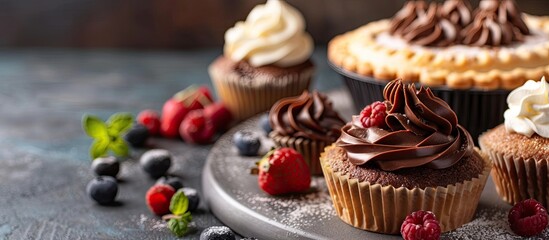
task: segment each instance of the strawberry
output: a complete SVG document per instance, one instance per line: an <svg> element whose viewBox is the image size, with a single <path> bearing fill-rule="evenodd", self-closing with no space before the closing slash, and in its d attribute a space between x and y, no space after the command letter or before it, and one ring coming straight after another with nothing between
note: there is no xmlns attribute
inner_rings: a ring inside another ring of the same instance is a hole
<svg viewBox="0 0 549 240"><path fill-rule="evenodd" d="M296 193L305 191L309 189L311 181L311 175L302 155L293 149L289 148L281 148L270 152L258 163L259 173L258 182L261 189L267 193L272 195L276 195L288 193Z"/></svg>
<svg viewBox="0 0 549 240"><path fill-rule="evenodd" d="M226 130L230 124L232 120L232 115L230 111L226 108L225 104L221 102L217 102L209 105L204 108L204 113L206 117L212 120L212 122L216 129L221 130Z"/></svg>
<svg viewBox="0 0 549 240"><path fill-rule="evenodd" d="M206 117L203 109L198 109L190 112L180 126L179 131L181 136L186 142L200 144L205 144L210 143L216 131L215 127L210 119Z"/></svg>
<svg viewBox="0 0 549 240"><path fill-rule="evenodd" d="M157 215L162 215L170 213L170 209L169 208L171 199L175 192L174 188L169 185L163 184L158 184L153 186L147 191L146 196L146 201L147 205L152 212Z"/></svg>
<svg viewBox="0 0 549 240"><path fill-rule="evenodd" d="M145 126L148 130L151 136L152 135L156 135L159 133L160 129L160 118L158 114L153 110L151 110L147 109L140 112L137 117L137 122Z"/></svg>
<svg viewBox="0 0 549 240"><path fill-rule="evenodd" d="M162 111L161 127L160 130L163 137L174 138L178 136L178 130L183 120L190 111L204 108L204 106L208 105L212 102L211 95L206 87L197 88L192 86L176 94L164 104Z"/></svg>

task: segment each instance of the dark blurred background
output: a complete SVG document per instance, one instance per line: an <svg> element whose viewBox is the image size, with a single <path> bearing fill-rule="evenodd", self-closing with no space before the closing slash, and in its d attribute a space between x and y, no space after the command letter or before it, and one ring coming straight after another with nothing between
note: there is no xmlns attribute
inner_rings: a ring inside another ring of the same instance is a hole
<svg viewBox="0 0 549 240"><path fill-rule="evenodd" d="M183 49L209 47L218 47L223 45L223 33L237 21L243 20L254 6L265 2L265 0L0 0L0 47L57 47L147 49ZM312 34L317 44L324 44L336 35L355 28L370 21L392 16L403 4L405 0L287 0L291 4L299 9L306 18L308 31ZM549 0L518 0L520 8L528 13L539 15L549 15ZM475 5L479 1L473 1Z"/></svg>

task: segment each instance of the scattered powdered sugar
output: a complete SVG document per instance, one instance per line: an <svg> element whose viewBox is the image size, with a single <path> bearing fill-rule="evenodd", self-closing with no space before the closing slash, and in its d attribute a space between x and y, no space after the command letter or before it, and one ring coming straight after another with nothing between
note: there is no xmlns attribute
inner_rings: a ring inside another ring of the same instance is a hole
<svg viewBox="0 0 549 240"><path fill-rule="evenodd" d="M475 217L471 222L466 224L454 231L443 235L440 239L455 239L472 240L481 239L485 240L492 239L505 240L526 239L513 233L508 225L507 216L507 212L501 209L493 208L486 208L478 211ZM526 238L529 239L549 239L549 232L547 228L543 233L536 237Z"/></svg>
<svg viewBox="0 0 549 240"><path fill-rule="evenodd" d="M165 229L167 226L166 222L160 219L156 219L147 217L145 214L141 214L139 218L139 226L144 230L152 230Z"/></svg>
<svg viewBox="0 0 549 240"><path fill-rule="evenodd" d="M335 214L329 194L321 177L314 177L312 184L314 190L310 193L299 195L284 197L276 197L264 195L258 195L247 192L239 191L236 195L238 201L243 202L253 210L261 210L261 212L268 212L270 216L274 216L274 220L278 221L288 226L297 228L306 226L310 226L329 219L335 216Z"/></svg>

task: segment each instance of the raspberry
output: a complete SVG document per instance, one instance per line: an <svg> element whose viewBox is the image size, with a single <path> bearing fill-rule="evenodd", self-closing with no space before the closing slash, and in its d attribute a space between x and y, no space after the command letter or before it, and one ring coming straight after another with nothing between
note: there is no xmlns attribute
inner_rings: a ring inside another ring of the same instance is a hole
<svg viewBox="0 0 549 240"><path fill-rule="evenodd" d="M404 240L434 240L439 239L441 233L441 229L435 215L429 211L416 211L406 217L401 227L401 234Z"/></svg>
<svg viewBox="0 0 549 240"><path fill-rule="evenodd" d="M152 212L157 215L162 215L166 214L170 212L169 208L171 199L174 194L175 194L175 190L171 186L163 184L158 184L153 186L147 191L146 196L146 201L147 205Z"/></svg>
<svg viewBox="0 0 549 240"><path fill-rule="evenodd" d="M361 111L360 116L360 121L365 128L374 127L378 127L382 128L386 126L385 121L385 117L387 116L385 103L377 101L367 106Z"/></svg>
<svg viewBox="0 0 549 240"><path fill-rule="evenodd" d="M521 236L526 237L534 236L540 234L546 227L548 223L548 215L546 210L540 203L533 199L528 199L523 201L516 204L510 211L508 215L508 221L513 232Z"/></svg>
<svg viewBox="0 0 549 240"><path fill-rule="evenodd" d="M204 113L204 110L200 109L191 111L181 124L179 129L180 135L186 142L198 144L207 144L211 142L215 134L216 129L211 119L207 118Z"/></svg>
<svg viewBox="0 0 549 240"><path fill-rule="evenodd" d="M141 112L140 112L137 117L137 122L145 126L148 130L151 136L152 135L156 135L159 133L160 129L160 119L158 114L153 110L145 110Z"/></svg>

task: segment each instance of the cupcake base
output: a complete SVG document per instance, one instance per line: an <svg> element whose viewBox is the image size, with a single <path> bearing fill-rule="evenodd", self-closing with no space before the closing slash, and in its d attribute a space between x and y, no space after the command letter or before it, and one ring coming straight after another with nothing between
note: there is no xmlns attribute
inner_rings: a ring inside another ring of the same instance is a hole
<svg viewBox="0 0 549 240"><path fill-rule="evenodd" d="M236 62L228 58L221 56L212 63L209 68L210 77L218 96L232 113L234 118L239 121L250 117L256 114L268 110L278 100L285 97L296 96L309 88L314 71L314 64L309 60L296 66L287 68L283 68L272 66L253 67L244 61Z"/></svg>
<svg viewBox="0 0 549 240"><path fill-rule="evenodd" d="M486 156L476 150L481 155L485 165L480 175L473 179L443 187L409 188L402 187L384 186L367 182L362 182L352 177L333 170L327 162L327 152L335 146L331 145L321 156L320 160L329 191L338 216L345 222L357 228L369 231L388 234L398 234L402 223L407 215L414 211L423 210L432 211L437 217L443 232L450 231L457 228L466 223L471 221L475 213L477 205L491 169L491 163Z"/></svg>
<svg viewBox="0 0 549 240"><path fill-rule="evenodd" d="M507 133L503 125L502 125L483 134L479 139L480 148L493 160L494 167L491 173L498 193L503 200L513 205L521 201L532 198L538 201L545 207L549 207L549 165L546 160L547 155L534 147L537 145L542 147L547 144L548 140L537 136L530 138L519 134L511 133Z"/></svg>

